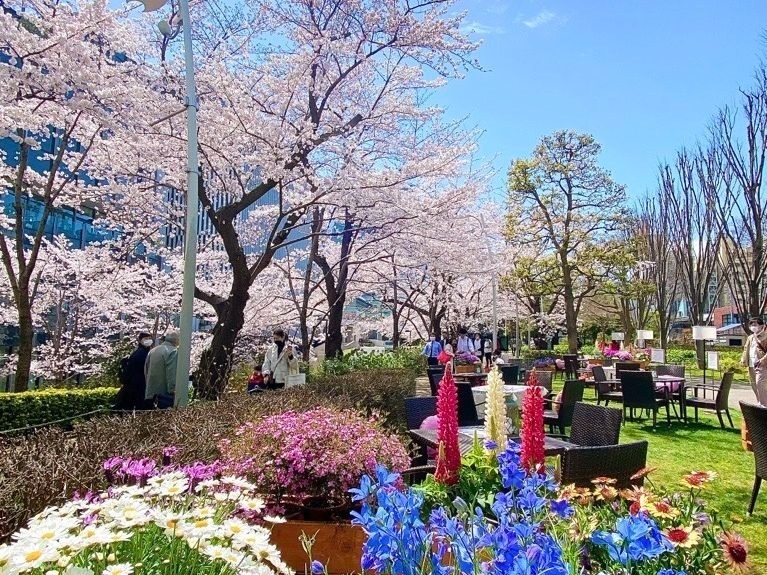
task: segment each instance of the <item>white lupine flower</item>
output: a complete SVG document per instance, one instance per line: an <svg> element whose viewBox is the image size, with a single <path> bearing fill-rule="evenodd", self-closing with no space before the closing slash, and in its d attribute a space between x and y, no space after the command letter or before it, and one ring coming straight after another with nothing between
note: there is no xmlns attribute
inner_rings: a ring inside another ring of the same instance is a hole
<svg viewBox="0 0 767 575"><path fill-rule="evenodd" d="M496 445L496 449L499 453L505 451L507 445L506 422L506 406L504 392L504 382L497 366L490 371L488 378L488 389L486 394L485 417L485 434L487 439L493 441Z"/></svg>

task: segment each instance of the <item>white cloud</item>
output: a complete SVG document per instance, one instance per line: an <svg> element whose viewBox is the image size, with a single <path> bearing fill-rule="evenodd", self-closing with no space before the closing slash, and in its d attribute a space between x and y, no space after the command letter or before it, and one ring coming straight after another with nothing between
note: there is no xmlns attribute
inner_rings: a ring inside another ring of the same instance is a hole
<svg viewBox="0 0 767 575"><path fill-rule="evenodd" d="M535 16L521 22L527 27L533 29L546 24L552 21L556 17L556 13L549 10L543 10Z"/></svg>
<svg viewBox="0 0 767 575"><path fill-rule="evenodd" d="M505 33L504 27L483 24L475 21L464 25L460 28L463 34L468 34L472 33L480 35L501 34Z"/></svg>

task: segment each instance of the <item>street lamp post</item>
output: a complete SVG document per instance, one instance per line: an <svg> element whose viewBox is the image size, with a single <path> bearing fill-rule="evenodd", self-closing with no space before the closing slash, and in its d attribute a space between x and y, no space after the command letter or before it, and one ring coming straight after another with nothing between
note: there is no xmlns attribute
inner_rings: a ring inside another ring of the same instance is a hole
<svg viewBox="0 0 767 575"><path fill-rule="evenodd" d="M187 188L182 302L179 323L179 342L175 388L175 407L182 407L188 405L189 380L196 266L198 219L198 187L199 173L197 123L197 104L191 33L191 24L188 0L179 0L185 59L185 83L186 93L185 106L187 118ZM141 0L146 12L156 11L163 7L167 0ZM170 25L164 20L158 27L164 35L170 35Z"/></svg>

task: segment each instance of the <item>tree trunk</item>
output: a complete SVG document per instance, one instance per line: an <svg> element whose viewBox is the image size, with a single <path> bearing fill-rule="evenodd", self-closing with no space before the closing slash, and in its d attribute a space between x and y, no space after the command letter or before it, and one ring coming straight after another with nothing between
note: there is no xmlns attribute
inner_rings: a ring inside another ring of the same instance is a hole
<svg viewBox="0 0 767 575"><path fill-rule="evenodd" d="M573 354L577 354L578 345L577 318L575 299L573 292L573 285L570 267L566 259L563 258L563 297L565 305L565 315L569 353Z"/></svg>
<svg viewBox="0 0 767 575"><path fill-rule="evenodd" d="M345 299L346 293L344 289L341 293L333 289L332 295L328 290L328 300L331 302L327 322L325 348L325 354L327 358L341 358L343 355L343 334L342 330L343 310L345 303Z"/></svg>
<svg viewBox="0 0 767 575"><path fill-rule="evenodd" d="M197 378L197 393L201 399L217 400L222 394L228 382L232 367L232 357L237 338L244 325L244 313L249 297L249 289L251 282L249 269L243 256L234 260L232 267L232 287L228 298L215 303L214 307L217 315L217 321L212 332L213 337L210 344L201 357Z"/></svg>
<svg viewBox="0 0 767 575"><path fill-rule="evenodd" d="M34 331L30 301L28 295L20 285L20 293L17 294L17 305L19 324L19 338L18 357L13 388L13 392L21 392L27 390L30 376L33 349Z"/></svg>

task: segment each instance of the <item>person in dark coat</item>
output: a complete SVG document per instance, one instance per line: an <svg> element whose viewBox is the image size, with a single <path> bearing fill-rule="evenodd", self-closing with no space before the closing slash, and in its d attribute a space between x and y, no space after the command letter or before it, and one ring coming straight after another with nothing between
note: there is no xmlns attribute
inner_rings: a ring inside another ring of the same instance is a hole
<svg viewBox="0 0 767 575"><path fill-rule="evenodd" d="M145 394L146 388L145 365L148 354L154 343L151 334L142 331L137 338L137 348L124 360L121 366L121 372L122 387L118 396L118 409L133 410L140 410L146 408Z"/></svg>

